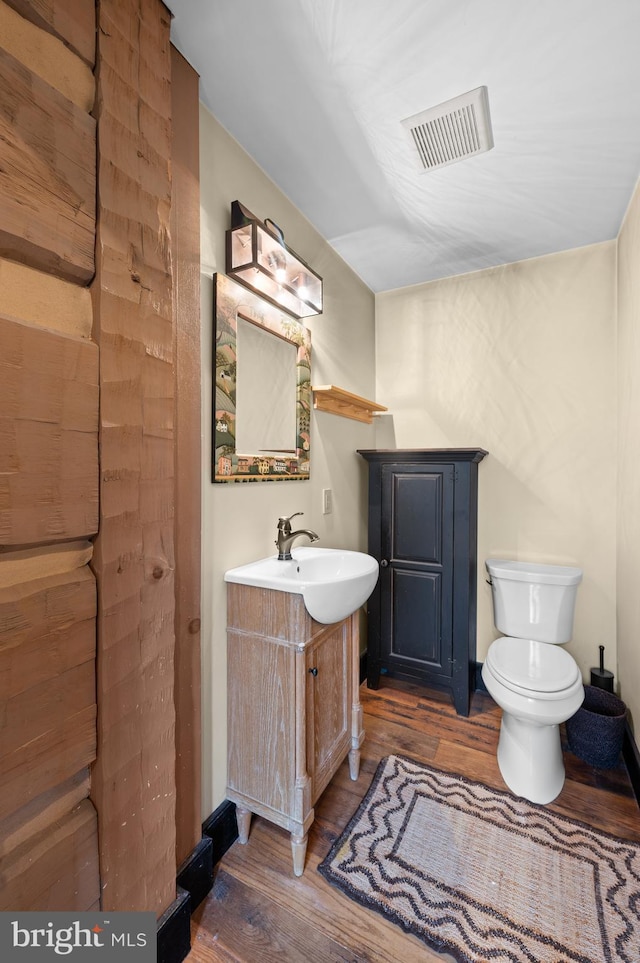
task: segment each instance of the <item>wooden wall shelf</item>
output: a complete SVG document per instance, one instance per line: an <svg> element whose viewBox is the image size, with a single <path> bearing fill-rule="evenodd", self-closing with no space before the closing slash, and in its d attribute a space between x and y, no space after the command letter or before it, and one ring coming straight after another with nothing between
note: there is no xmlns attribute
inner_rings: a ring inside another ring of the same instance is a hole
<svg viewBox="0 0 640 963"><path fill-rule="evenodd" d="M355 420L370 424L373 422L373 414L388 411L386 407L342 389L332 385L312 386L314 408Z"/></svg>

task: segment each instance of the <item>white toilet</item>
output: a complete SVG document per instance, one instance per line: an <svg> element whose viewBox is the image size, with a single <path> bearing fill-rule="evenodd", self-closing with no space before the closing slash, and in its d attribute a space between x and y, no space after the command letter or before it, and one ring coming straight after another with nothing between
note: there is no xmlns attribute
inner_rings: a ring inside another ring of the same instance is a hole
<svg viewBox="0 0 640 963"><path fill-rule="evenodd" d="M545 804L555 799L563 787L565 774L558 726L579 709L585 697L580 670L570 654L558 646L571 640L577 588L583 576L580 568L491 559L485 562L492 588L495 627L505 635L491 643L482 670L482 677L488 691L503 711L497 757L503 779L512 792L535 803Z"/></svg>

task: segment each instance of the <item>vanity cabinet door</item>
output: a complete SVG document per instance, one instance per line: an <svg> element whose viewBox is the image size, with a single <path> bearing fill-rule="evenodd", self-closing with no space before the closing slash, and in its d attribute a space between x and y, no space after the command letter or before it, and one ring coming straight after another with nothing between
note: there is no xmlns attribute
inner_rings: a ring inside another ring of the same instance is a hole
<svg viewBox="0 0 640 963"><path fill-rule="evenodd" d="M296 729L295 678L295 653L290 647L246 633L230 632L228 651L228 797L240 804L254 800L261 805L256 811L286 826L296 810L295 789L295 735Z"/></svg>
<svg viewBox="0 0 640 963"><path fill-rule="evenodd" d="M307 769L311 782L311 798L314 805L325 788L350 746L351 729L352 679L350 618L341 623L330 627L306 650L306 691Z"/></svg>

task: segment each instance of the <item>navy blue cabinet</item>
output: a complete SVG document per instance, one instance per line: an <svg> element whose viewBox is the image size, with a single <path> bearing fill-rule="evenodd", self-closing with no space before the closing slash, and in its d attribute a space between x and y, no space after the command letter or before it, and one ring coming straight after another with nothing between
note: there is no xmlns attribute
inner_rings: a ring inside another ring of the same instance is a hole
<svg viewBox="0 0 640 963"><path fill-rule="evenodd" d="M380 561L380 578L368 605L367 683L370 688L377 688L381 673L408 679L450 692L457 712L468 716L475 666L476 614L478 464L487 453L484 449L416 449L412 450L359 450L369 465L369 553Z"/></svg>

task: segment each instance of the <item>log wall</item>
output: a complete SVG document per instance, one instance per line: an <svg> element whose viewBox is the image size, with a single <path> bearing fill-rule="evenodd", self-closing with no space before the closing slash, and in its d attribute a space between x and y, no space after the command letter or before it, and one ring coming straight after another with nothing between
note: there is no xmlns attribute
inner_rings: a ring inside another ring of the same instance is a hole
<svg viewBox="0 0 640 963"><path fill-rule="evenodd" d="M94 85L89 67L67 48L62 39L44 33L0 0L0 23L3 40L0 50L0 190L2 196L2 217L0 221L0 254L85 285L93 276L96 190L95 169L95 122L91 114Z"/></svg>
<svg viewBox="0 0 640 963"><path fill-rule="evenodd" d="M174 667L175 630L174 527L174 339L170 223L171 199L171 119L170 16L160 0L102 0L99 7L97 109L99 145L98 172L100 207L97 228L96 276L92 286L95 337L100 349L101 522L93 563L100 587L98 622L98 757L92 773L91 798L98 812L103 909L127 910L155 909L159 915L175 898L176 856Z"/></svg>
<svg viewBox="0 0 640 963"><path fill-rule="evenodd" d="M89 800L90 767L96 755L96 581L90 566L93 548L90 540L98 528L98 421L99 361L97 344L91 340L92 306L87 284L94 272L96 172L96 125L93 117L95 24L93 4L84 3L81 18L63 1L7 3L0 4L0 507L0 910L95 909L99 900L97 813Z"/></svg>
<svg viewBox="0 0 640 963"><path fill-rule="evenodd" d="M184 131L180 184L172 199L171 64L168 11L155 0L51 0L0 0L0 910L167 910L176 896L176 760L175 703L180 714L181 853L199 839L199 415L199 258L197 218L197 133ZM182 570L178 622L181 651L177 694L174 685L176 595L174 533L177 526ZM184 120L197 123L197 78L181 65ZM177 424L180 428L182 457L195 461L176 494ZM173 287L171 226L182 241L177 255L179 290ZM181 391L176 395L176 358L182 354Z"/></svg>
<svg viewBox="0 0 640 963"><path fill-rule="evenodd" d="M202 833L201 790L201 648L200 644L201 570L201 421L200 260L199 129L198 76L180 54L172 47L172 245L174 260L174 295L176 378L176 439L175 460L180 469L176 474L176 643L175 666L176 742L176 802L177 864L181 864L200 841Z"/></svg>

